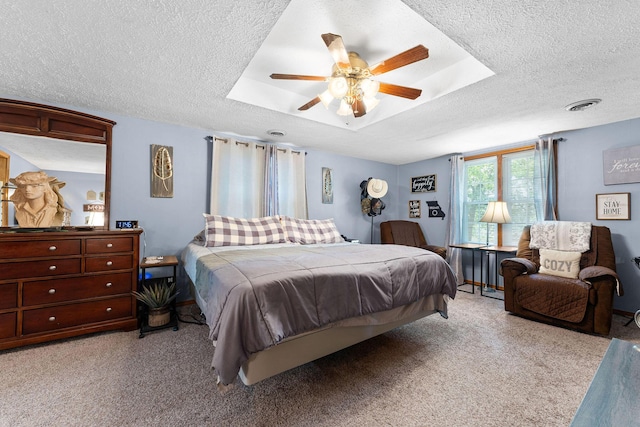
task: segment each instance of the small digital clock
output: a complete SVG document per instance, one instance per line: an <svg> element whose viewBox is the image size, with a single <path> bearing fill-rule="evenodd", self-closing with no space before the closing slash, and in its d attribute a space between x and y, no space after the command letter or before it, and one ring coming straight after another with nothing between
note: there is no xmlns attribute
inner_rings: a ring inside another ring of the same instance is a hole
<svg viewBox="0 0 640 427"><path fill-rule="evenodd" d="M116 220L115 225L116 229L134 229L138 228L138 220Z"/></svg>

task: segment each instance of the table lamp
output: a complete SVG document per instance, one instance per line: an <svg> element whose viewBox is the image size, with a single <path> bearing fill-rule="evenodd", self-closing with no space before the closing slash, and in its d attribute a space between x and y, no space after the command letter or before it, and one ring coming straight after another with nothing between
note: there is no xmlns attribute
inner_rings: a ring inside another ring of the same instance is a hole
<svg viewBox="0 0 640 427"><path fill-rule="evenodd" d="M486 245L489 246L489 223L494 223L498 224L509 223L511 222L511 218L507 208L507 203L503 201L490 201L484 214L479 221L487 223L487 232Z"/></svg>

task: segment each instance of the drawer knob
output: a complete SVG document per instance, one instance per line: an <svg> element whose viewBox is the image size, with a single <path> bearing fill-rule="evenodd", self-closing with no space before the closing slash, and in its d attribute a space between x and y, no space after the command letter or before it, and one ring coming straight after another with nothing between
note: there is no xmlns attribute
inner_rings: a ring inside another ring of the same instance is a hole
<svg viewBox="0 0 640 427"><path fill-rule="evenodd" d="M50 271L53 271L57 269L58 268L54 265L51 265L49 268Z"/></svg>
<svg viewBox="0 0 640 427"><path fill-rule="evenodd" d="M112 266L113 264L113 262L111 261L107 261L106 264L108 266Z"/></svg>
<svg viewBox="0 0 640 427"><path fill-rule="evenodd" d="M56 289L52 289L54 288L50 289L49 289L48 293L53 295L54 294L56 293Z"/></svg>
<svg viewBox="0 0 640 427"><path fill-rule="evenodd" d="M111 312L112 310L111 306L110 308L109 306L106 310L106 312Z"/></svg>
<svg viewBox="0 0 640 427"><path fill-rule="evenodd" d="M113 244L111 243L107 243L107 248L109 248L113 247Z"/></svg>
<svg viewBox="0 0 640 427"><path fill-rule="evenodd" d="M50 252L51 251L53 251L57 250L57 247L53 245L49 247Z"/></svg>
<svg viewBox="0 0 640 427"><path fill-rule="evenodd" d="M108 288L112 287L112 285L113 287L112 282L107 282L105 286Z"/></svg>
<svg viewBox="0 0 640 427"><path fill-rule="evenodd" d="M52 316L47 319L51 322L52 322L56 320L56 317L54 316Z"/></svg>

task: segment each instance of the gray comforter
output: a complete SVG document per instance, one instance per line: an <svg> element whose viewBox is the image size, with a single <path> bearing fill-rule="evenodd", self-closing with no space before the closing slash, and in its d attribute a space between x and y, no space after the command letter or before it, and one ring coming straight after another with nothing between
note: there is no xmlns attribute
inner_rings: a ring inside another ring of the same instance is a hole
<svg viewBox="0 0 640 427"><path fill-rule="evenodd" d="M210 329L210 339L217 341L213 364L223 385L235 380L241 366L251 354L275 345L284 339L340 320L390 309L413 302L430 294L445 294L454 299L457 287L455 277L447 263L439 256L426 250L396 245L338 245L320 246L292 246L258 250L231 250L213 253L200 257L196 265L196 290L206 303L205 313Z"/></svg>

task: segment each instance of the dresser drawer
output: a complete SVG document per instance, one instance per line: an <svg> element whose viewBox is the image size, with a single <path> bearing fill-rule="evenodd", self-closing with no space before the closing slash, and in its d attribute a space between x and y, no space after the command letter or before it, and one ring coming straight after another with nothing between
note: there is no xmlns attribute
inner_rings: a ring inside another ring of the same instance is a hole
<svg viewBox="0 0 640 427"><path fill-rule="evenodd" d="M61 302L128 293L131 291L134 281L133 272L108 274L70 278L25 282L23 288L23 300L22 305L27 306L56 303Z"/></svg>
<svg viewBox="0 0 640 427"><path fill-rule="evenodd" d="M24 335L37 333L100 322L130 317L132 316L132 297L119 297L115 298L82 303L78 303L31 310L25 310L23 313L23 333Z"/></svg>
<svg viewBox="0 0 640 427"><path fill-rule="evenodd" d="M53 240L31 241L4 241L0 246L0 259L15 259L20 258L43 257L58 256L77 255L81 254L81 239L70 239L68 240Z"/></svg>
<svg viewBox="0 0 640 427"><path fill-rule="evenodd" d="M56 259L18 262L0 263L0 280L24 278L53 276L69 274L79 274L81 271L81 258L67 258L65 259Z"/></svg>
<svg viewBox="0 0 640 427"><path fill-rule="evenodd" d="M131 269L133 265L132 255L111 255L113 256L95 257L87 257L85 260L85 272L97 272L117 270L127 269Z"/></svg>
<svg viewBox="0 0 640 427"><path fill-rule="evenodd" d="M91 238L86 240L86 244L85 253L90 254L112 253L119 252L129 252L133 251L133 238L124 236L123 237L103 238Z"/></svg>
<svg viewBox="0 0 640 427"><path fill-rule="evenodd" d="M12 312L10 313L0 314L0 339L10 338L16 336L16 323L17 313Z"/></svg>
<svg viewBox="0 0 640 427"><path fill-rule="evenodd" d="M9 283L7 284L0 284L0 309L15 308L18 304L18 287L17 283Z"/></svg>

